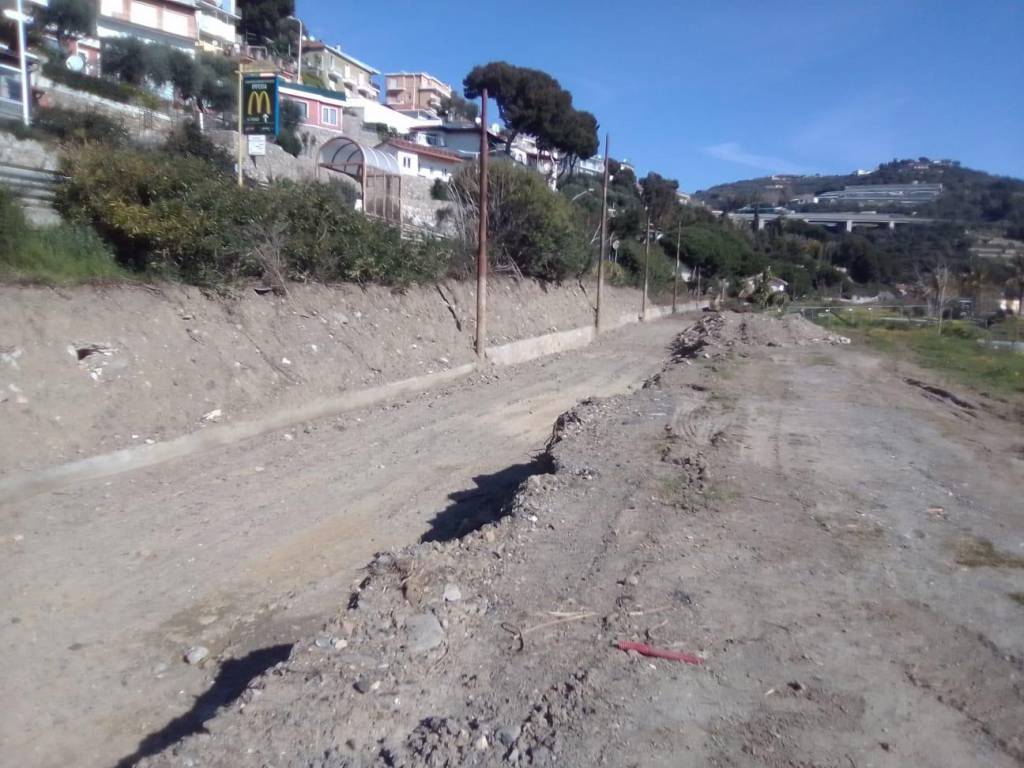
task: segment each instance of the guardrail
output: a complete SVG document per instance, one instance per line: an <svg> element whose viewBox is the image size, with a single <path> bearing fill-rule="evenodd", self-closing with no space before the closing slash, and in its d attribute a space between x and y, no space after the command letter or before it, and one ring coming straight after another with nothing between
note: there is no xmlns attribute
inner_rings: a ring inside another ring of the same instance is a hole
<svg viewBox="0 0 1024 768"><path fill-rule="evenodd" d="M38 224L48 224L60 220L53 207L53 203L57 189L66 180L62 174L50 170L0 162L0 185L9 190L19 201L24 209L29 220Z"/></svg>

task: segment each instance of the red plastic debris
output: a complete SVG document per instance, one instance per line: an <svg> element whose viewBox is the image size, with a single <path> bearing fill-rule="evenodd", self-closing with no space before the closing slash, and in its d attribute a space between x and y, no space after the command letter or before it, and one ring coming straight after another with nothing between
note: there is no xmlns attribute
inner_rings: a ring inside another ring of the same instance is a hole
<svg viewBox="0 0 1024 768"><path fill-rule="evenodd" d="M615 646L619 649L625 651L635 651L644 656L684 662L693 665L699 665L703 664L703 659L695 655L684 652L656 648L646 644L637 642L621 640L616 642Z"/></svg>

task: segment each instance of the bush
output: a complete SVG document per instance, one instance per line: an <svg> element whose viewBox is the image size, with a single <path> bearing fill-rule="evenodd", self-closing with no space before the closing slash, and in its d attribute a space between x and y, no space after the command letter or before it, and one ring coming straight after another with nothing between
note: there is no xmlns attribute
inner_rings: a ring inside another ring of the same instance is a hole
<svg viewBox="0 0 1024 768"><path fill-rule="evenodd" d="M561 195L551 190L540 175L510 162L495 162L489 169L489 210L488 225L490 250L497 267L510 266L524 275L546 280L560 281L568 277L582 274L589 268L594 251L589 242L589 234L584 230L580 211ZM464 212L477 210L479 166L468 166L453 179L453 190Z"/></svg>
<svg viewBox="0 0 1024 768"><path fill-rule="evenodd" d="M122 264L138 272L151 271L201 284L212 283L237 272L243 253L242 230L261 216L254 191L238 188L229 176L219 172L207 162L195 157L173 156L165 152L103 149L87 146L67 157L65 170L71 178L58 192L57 205L73 220L91 223L113 246Z"/></svg>
<svg viewBox="0 0 1024 768"><path fill-rule="evenodd" d="M122 264L137 272L154 272L199 284L214 284L240 276L265 276L276 284L287 278L305 280L341 280L399 285L442 278L455 264L456 255L449 242L410 243L400 239L398 230L353 211L351 190L339 184L285 182L268 188L239 188L232 177L195 154L129 150L110 151L87 146L66 160L66 170L71 178L58 195L58 206L77 221L90 223L112 244Z"/></svg>
<svg viewBox="0 0 1024 768"><path fill-rule="evenodd" d="M119 268L109 247L90 228L71 225L63 225L37 230L29 226L17 202L6 190L0 189L0 277L7 279L60 283L124 277L124 272Z"/></svg>
<svg viewBox="0 0 1024 768"><path fill-rule="evenodd" d="M431 199L438 201L446 201L450 200L450 192L448 184L438 177L434 181L431 187Z"/></svg>
<svg viewBox="0 0 1024 768"><path fill-rule="evenodd" d="M144 92L134 86L111 79L95 77L70 71L58 60L51 60L44 63L42 69L44 74L53 81L66 85L71 88L122 103L134 104L144 100Z"/></svg>
<svg viewBox="0 0 1024 768"><path fill-rule="evenodd" d="M113 147L121 146L127 143L129 138L128 132L122 123L99 112L52 107L43 107L36 110L33 125L35 129L61 141L88 142L97 142Z"/></svg>
<svg viewBox="0 0 1024 768"><path fill-rule="evenodd" d="M194 120L188 120L170 133L164 145L164 150L171 154L200 159L212 164L220 173L229 174L234 172L234 160L227 150L215 144L206 136L202 132Z"/></svg>

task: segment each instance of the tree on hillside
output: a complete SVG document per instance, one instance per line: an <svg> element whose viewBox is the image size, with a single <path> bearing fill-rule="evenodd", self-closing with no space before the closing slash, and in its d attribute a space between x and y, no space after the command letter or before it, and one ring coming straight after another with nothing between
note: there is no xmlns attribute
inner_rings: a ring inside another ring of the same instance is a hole
<svg viewBox="0 0 1024 768"><path fill-rule="evenodd" d="M241 25L245 42L253 45L268 46L277 48L283 45L287 47L291 38L291 31L285 21L290 16L295 14L295 0L238 0L237 10L241 17Z"/></svg>
<svg viewBox="0 0 1024 768"><path fill-rule="evenodd" d="M515 138L524 133L536 137L540 149L549 151L555 149L570 155L582 156L592 147L588 157L596 152L598 145L596 120L590 113L580 112L573 107L572 96L551 75L539 70L515 66L502 61L474 67L464 80L464 91L467 99L478 99L485 88L498 105L499 114L507 129L506 152L510 154Z"/></svg>
<svg viewBox="0 0 1024 768"><path fill-rule="evenodd" d="M563 161L563 172L570 174L574 173L577 160L593 157L599 151L598 123L596 117L592 113L581 110L574 110L571 117L565 124L561 135L556 142L556 146L565 153Z"/></svg>
<svg viewBox="0 0 1024 768"><path fill-rule="evenodd" d="M152 56L145 50L150 47L137 38L126 37L106 40L103 44L101 57L103 74L112 76L132 85L142 85L150 74L151 70Z"/></svg>
<svg viewBox="0 0 1024 768"><path fill-rule="evenodd" d="M668 224L678 204L678 199L677 195L679 187L678 181L666 178L653 171L648 173L641 182L643 203L650 213L652 220L656 227L664 229Z"/></svg>
<svg viewBox="0 0 1024 768"><path fill-rule="evenodd" d="M97 4L92 0L50 0L48 6L40 8L37 12L41 21L41 25L55 31L61 46L62 50L66 50L68 39L78 35L87 36L95 33L97 10Z"/></svg>
<svg viewBox="0 0 1024 768"><path fill-rule="evenodd" d="M440 116L450 121L475 121L479 115L479 107L475 102L469 101L462 97L457 93L453 93L450 97L446 97L442 99L440 108L438 112Z"/></svg>

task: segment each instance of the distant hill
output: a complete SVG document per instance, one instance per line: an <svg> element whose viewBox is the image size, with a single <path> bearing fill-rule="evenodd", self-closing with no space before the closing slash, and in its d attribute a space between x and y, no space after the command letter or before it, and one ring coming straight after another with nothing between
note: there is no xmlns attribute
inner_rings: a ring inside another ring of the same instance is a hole
<svg viewBox="0 0 1024 768"><path fill-rule="evenodd" d="M887 184L940 183L944 189L936 202L895 207L891 209L935 217L967 225L982 226L1018 239L1024 239L1024 180L998 176L961 166L958 161L919 159L894 160L883 164L870 173L861 172L842 175L779 175L743 180L719 185L694 193L697 198L714 209L731 211L752 203L765 203L803 210L816 210L825 206L806 199L827 191L840 190L848 186ZM872 205L873 210L885 210L886 206Z"/></svg>

